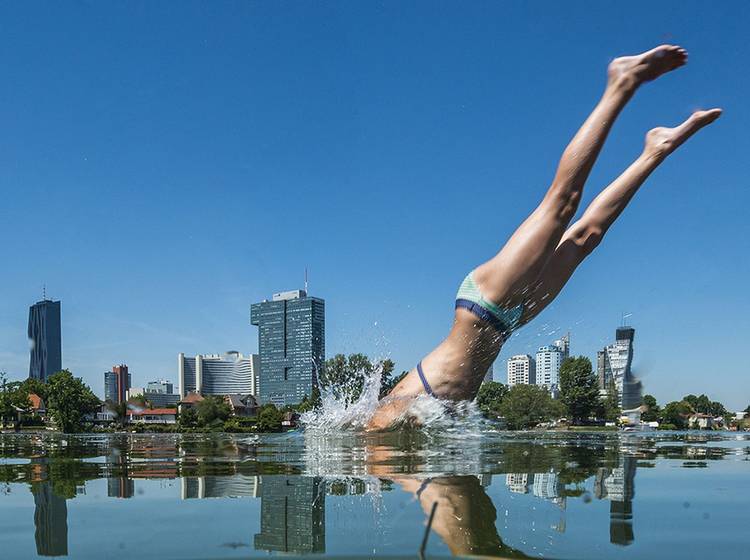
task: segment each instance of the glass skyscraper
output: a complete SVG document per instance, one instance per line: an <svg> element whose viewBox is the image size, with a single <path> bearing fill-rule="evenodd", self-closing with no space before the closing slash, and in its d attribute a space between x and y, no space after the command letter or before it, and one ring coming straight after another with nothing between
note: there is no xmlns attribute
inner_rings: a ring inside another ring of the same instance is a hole
<svg viewBox="0 0 750 560"><path fill-rule="evenodd" d="M641 383L633 376L632 371L634 328L627 326L623 326L616 329L616 341L599 352L597 356L597 373L600 381L600 385L603 390L607 390L612 382L619 394L619 403L623 411L638 408L641 403Z"/></svg>
<svg viewBox="0 0 750 560"><path fill-rule="evenodd" d="M259 395L261 404L272 403L278 406L299 404L305 396L309 396L317 382L317 370L323 366L325 358L325 303L322 299L308 296L304 289L274 294L271 301L265 301L251 305L251 324L259 326L259 346L260 362Z"/></svg>
<svg viewBox="0 0 750 560"><path fill-rule="evenodd" d="M53 301L44 299L31 306L29 311L28 336L30 343L30 360L29 377L46 382L49 376L62 369L61 332L61 322L60 301Z"/></svg>
<svg viewBox="0 0 750 560"><path fill-rule="evenodd" d="M106 401L116 404L119 404L127 400L128 391L131 387L131 374L129 373L127 365L122 364L118 366L113 366L112 371L104 372L104 396Z"/></svg>
<svg viewBox="0 0 750 560"><path fill-rule="evenodd" d="M255 549L296 554L315 553L325 553L325 485L319 477L292 476L262 476L260 487L261 491L261 532L255 535L254 540Z"/></svg>

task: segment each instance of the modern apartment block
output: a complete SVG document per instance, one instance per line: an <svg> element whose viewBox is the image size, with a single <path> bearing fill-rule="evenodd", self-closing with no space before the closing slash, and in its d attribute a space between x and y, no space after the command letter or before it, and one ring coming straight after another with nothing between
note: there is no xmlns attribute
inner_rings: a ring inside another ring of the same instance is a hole
<svg viewBox="0 0 750 560"><path fill-rule="evenodd" d="M559 374L564 354L562 350L557 346L553 345L541 346L536 353L536 377L535 384L545 386L548 390L552 391L556 390L559 385Z"/></svg>
<svg viewBox="0 0 750 560"><path fill-rule="evenodd" d="M540 347L536 354L536 375L535 384L544 386L554 394L558 390L560 369L563 361L569 357L570 341L570 336L567 334L558 340L551 345Z"/></svg>
<svg viewBox="0 0 750 560"><path fill-rule="evenodd" d="M535 384L536 380L536 361L529 355L523 355L514 355L507 360L507 382L509 387L520 384Z"/></svg>
<svg viewBox="0 0 750 560"><path fill-rule="evenodd" d="M180 395L174 393L172 382L165 380L149 381L143 394L153 407L158 408L162 408L177 405L180 399Z"/></svg>
<svg viewBox="0 0 750 560"><path fill-rule="evenodd" d="M131 375L126 364L122 364L118 366L113 366L112 371L104 372L104 394L105 400L115 404L119 404L128 400L128 393L131 387Z"/></svg>
<svg viewBox="0 0 750 560"><path fill-rule="evenodd" d="M257 383L259 359L258 355L252 354L246 356L234 350L221 355L215 354L190 357L181 352L178 356L179 395L183 399L189 392L196 392L205 395L227 395L231 394L252 395L257 395Z"/></svg>
<svg viewBox="0 0 750 560"><path fill-rule="evenodd" d="M323 366L325 358L325 303L323 299L308 296L304 289L274 294L271 301L265 301L251 305L251 324L258 326L259 338L260 370L259 397L262 404L271 403L281 406L300 403L305 396L309 396L317 382L319 368Z"/></svg>
<svg viewBox="0 0 750 560"><path fill-rule="evenodd" d="M641 403L641 384L632 374L631 370L633 357L634 328L627 326L623 326L616 329L616 339L614 343L607 346L597 353L597 372L601 390L607 390L612 383L618 392L621 410L629 410L637 408Z"/></svg>
<svg viewBox="0 0 750 560"><path fill-rule="evenodd" d="M151 393L173 394L173 383L164 379L160 380L152 381L148 382L145 391Z"/></svg>
<svg viewBox="0 0 750 560"><path fill-rule="evenodd" d="M61 370L62 366L61 331L61 310L60 301L53 301L44 299L29 307L28 336L30 343L30 356L29 377L46 382L49 376Z"/></svg>

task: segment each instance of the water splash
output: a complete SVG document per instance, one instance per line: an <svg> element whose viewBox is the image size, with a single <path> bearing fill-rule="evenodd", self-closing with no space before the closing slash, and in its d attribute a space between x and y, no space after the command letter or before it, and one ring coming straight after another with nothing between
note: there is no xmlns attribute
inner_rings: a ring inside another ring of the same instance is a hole
<svg viewBox="0 0 750 560"><path fill-rule="evenodd" d="M382 383L382 363L378 362L371 371L358 371L343 383L335 384L318 383L318 387L321 395L321 405L316 409L301 414L300 420L307 433L316 436L327 436L349 432L361 432L365 430L380 404L380 394ZM475 404L469 401L445 401L426 395L420 395L413 398L403 412L394 422L394 427L407 426L425 431L439 431L445 436L457 435L463 437L478 435L486 428L486 423Z"/></svg>
<svg viewBox="0 0 750 560"><path fill-rule="evenodd" d="M342 430L363 430L368 424L379 404L379 398L382 381L382 363L377 363L372 372L359 371L343 384L336 385L318 382L318 387L321 397L321 403L319 408L301 414L300 420L306 429L319 433L336 433ZM354 385L363 380L361 391L358 396ZM317 376L321 380L320 371Z"/></svg>

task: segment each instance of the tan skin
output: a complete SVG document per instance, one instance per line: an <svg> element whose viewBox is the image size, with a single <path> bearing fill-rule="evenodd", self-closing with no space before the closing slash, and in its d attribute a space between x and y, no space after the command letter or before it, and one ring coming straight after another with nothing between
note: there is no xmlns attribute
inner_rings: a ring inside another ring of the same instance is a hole
<svg viewBox="0 0 750 560"><path fill-rule="evenodd" d="M607 85L601 99L563 153L554 180L540 204L515 232L496 256L475 269L474 278L485 298L508 309L522 303L524 307L519 326L527 323L542 311L560 292L577 267L598 245L606 232L650 174L677 148L696 132L721 116L721 108L696 112L676 128L655 128L647 133L643 153L612 183L599 194L575 223L569 225L577 210L585 182L616 118L641 85L686 64L687 52L678 46L664 45L639 55L617 58L609 65ZM474 399L485 373L500 351L505 338L492 327L467 310L457 308L450 334L422 360L423 370L436 398L452 400ZM369 424L371 430L386 430L403 417L415 397L426 393L415 367L380 404Z"/></svg>
<svg viewBox="0 0 750 560"><path fill-rule="evenodd" d="M454 556L521 558L530 558L523 553L504 544L495 525L497 514L496 508L476 476L445 476L432 479L398 478L392 479L406 491L414 494L428 520L433 504L437 503L431 529L441 537Z"/></svg>

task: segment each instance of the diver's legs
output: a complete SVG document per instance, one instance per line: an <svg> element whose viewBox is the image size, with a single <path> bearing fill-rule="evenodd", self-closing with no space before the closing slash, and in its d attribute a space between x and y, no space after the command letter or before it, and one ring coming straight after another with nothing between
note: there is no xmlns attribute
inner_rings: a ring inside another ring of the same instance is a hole
<svg viewBox="0 0 750 560"><path fill-rule="evenodd" d="M580 219L566 231L542 273L538 285L534 287L524 311L521 322L526 323L534 317L555 298L578 266L598 245L606 232L653 170L673 151L701 128L716 120L721 114L720 108L707 111L698 111L677 128L657 128L650 131L647 136L644 151L622 174L593 200Z"/></svg>
<svg viewBox="0 0 750 560"><path fill-rule="evenodd" d="M552 184L538 208L526 219L496 256L476 269L474 277L484 296L497 304L509 307L521 302L527 289L537 278L558 245L563 234L578 207L584 184L616 117L640 85L686 63L687 54L681 47L666 45L636 56L618 58L611 63L608 70L608 82L602 98L564 151Z"/></svg>

